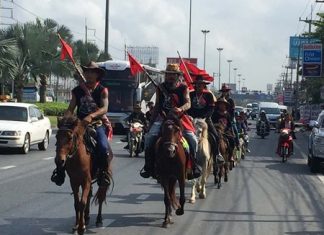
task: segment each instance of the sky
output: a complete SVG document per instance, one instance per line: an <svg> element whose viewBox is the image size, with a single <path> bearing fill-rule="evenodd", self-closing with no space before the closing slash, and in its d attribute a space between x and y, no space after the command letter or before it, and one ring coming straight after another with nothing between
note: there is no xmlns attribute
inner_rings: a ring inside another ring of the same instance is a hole
<svg viewBox="0 0 324 235"><path fill-rule="evenodd" d="M206 36L206 69L209 74L218 73L219 64L217 48L224 48L221 54L221 82L234 82L239 80L233 69L237 67L236 74L241 74L241 88L244 80L244 86L251 90L266 90L266 84L272 84L276 83L288 62L289 44L289 37L303 33L309 27L304 23L299 21L299 16L303 19L310 18L311 8L313 8L313 18L321 10L323 3L315 3L316 0L197 0L192 0L191 57L198 58L198 66L202 68L204 60L204 36L201 29L211 30ZM159 46L159 63L158 67L164 69L166 64L166 57L177 57L178 50L183 58L188 56L189 38L189 0L110 0L109 33L109 52L114 59L124 59L124 45L137 46ZM85 20L89 29L96 29L96 34L88 30L88 38L95 41L99 48L104 49L105 0L14 0L13 9L14 18L19 22L34 21L36 16L42 19L51 18L69 27L74 35L75 39L85 39ZM218 77L215 82L218 89ZM232 60L230 67L227 60Z"/></svg>

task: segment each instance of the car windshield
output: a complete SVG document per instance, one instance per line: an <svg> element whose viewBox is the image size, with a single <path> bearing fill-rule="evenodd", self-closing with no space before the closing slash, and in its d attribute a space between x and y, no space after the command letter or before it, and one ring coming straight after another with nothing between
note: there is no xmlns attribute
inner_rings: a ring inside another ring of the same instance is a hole
<svg viewBox="0 0 324 235"><path fill-rule="evenodd" d="M5 106L0 106L0 120L15 121L20 121L27 122L28 118L27 108L23 107Z"/></svg>
<svg viewBox="0 0 324 235"><path fill-rule="evenodd" d="M260 108L260 110L264 110L266 114L280 114L280 112L279 108Z"/></svg>

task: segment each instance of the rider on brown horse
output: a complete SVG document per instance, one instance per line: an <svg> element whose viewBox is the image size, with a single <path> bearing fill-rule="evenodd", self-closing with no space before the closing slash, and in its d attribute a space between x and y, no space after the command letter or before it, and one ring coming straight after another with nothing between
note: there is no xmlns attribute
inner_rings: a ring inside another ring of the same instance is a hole
<svg viewBox="0 0 324 235"><path fill-rule="evenodd" d="M156 99L154 111L151 119L149 132L145 135L145 165L140 174L144 178L148 178L151 176L155 176L154 169L154 145L160 133L160 128L165 115L171 111L177 113L181 117L181 121L184 128L183 133L182 133L189 143L194 161L193 168L193 177L198 178L201 173L195 162L198 145L197 137L195 136L193 124L185 113L191 106L189 91L187 85L180 83L179 78L182 74L178 64L168 64L165 73L165 82L159 85L156 92Z"/></svg>
<svg viewBox="0 0 324 235"><path fill-rule="evenodd" d="M204 79L201 75L198 75L193 83L195 90L190 93L191 107L188 111L189 115L194 118L204 118L208 126L208 131L212 136L212 141L213 151L216 157L217 161L224 161L224 159L219 152L218 145L219 141L219 137L217 132L212 122L211 117L213 113L216 99L212 93L208 89L206 85L210 83Z"/></svg>
<svg viewBox="0 0 324 235"><path fill-rule="evenodd" d="M86 87L77 86L72 91L72 98L65 114L65 116L73 115L75 108L77 108L77 117L87 124L96 123L95 128L96 132L97 150L97 159L99 171L98 180L98 185L106 185L110 184L110 174L108 171L109 152L110 148L107 137L107 128L102 121L107 117L104 117L108 110L108 90L99 83L101 78L105 75L105 71L99 67L93 61L87 66L82 66L82 67L86 81ZM64 183L65 175L65 169L60 168L58 163L55 161L57 167L54 171L51 180L60 186ZM88 89L90 93L91 97L89 97L84 89Z"/></svg>

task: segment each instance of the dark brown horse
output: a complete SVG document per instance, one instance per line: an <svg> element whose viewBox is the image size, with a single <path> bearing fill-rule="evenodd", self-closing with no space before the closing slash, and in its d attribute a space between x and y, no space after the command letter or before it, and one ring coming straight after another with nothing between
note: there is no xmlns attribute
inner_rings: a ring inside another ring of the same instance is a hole
<svg viewBox="0 0 324 235"><path fill-rule="evenodd" d="M219 144L218 149L219 147L219 152L224 158L225 162L220 162L222 163L217 162L215 158L214 157L213 162L214 180L215 184L218 184L218 188L222 187L221 186L221 180L223 176L226 183L228 180L228 170L229 150L228 152L229 146L227 140L224 135L225 135L225 127L222 123L218 123L214 125L219 137Z"/></svg>
<svg viewBox="0 0 324 235"><path fill-rule="evenodd" d="M70 179L70 183L74 197L74 205L76 216L75 226L73 228L73 232L78 232L78 234L83 234L90 218L89 216L90 208L90 201L92 190L92 173L93 161L84 143L84 135L86 131L87 125L83 122L73 116L73 117L58 118L58 129L56 137L57 140L56 145L56 156L55 161L58 167L65 168ZM93 201L99 205L98 214L96 220L96 226L102 226L102 217L101 212L103 203L106 199L106 193L108 189L108 185L104 187L99 187ZM81 186L81 196L78 194Z"/></svg>
<svg viewBox="0 0 324 235"><path fill-rule="evenodd" d="M172 208L176 210L176 215L184 215L185 193L186 159L186 155L183 146L181 142L181 135L182 127L180 121L176 116L171 114L167 116L161 127L161 136L158 140L155 147L156 165L156 170L160 183L164 190L165 217L163 222L162 227L168 227L168 224L172 224L171 217ZM176 196L176 184L177 180L179 185L180 191L180 204Z"/></svg>

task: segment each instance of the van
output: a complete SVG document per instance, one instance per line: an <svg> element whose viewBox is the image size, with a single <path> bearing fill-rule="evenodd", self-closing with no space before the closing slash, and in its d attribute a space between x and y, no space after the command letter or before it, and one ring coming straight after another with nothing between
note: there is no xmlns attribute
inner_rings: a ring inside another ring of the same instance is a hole
<svg viewBox="0 0 324 235"><path fill-rule="evenodd" d="M271 125L275 127L278 119L280 116L280 111L278 103L272 102L260 102L259 105L259 114L262 110L265 111L267 118L270 124Z"/></svg>

